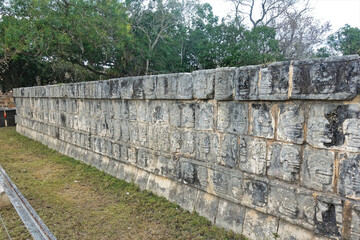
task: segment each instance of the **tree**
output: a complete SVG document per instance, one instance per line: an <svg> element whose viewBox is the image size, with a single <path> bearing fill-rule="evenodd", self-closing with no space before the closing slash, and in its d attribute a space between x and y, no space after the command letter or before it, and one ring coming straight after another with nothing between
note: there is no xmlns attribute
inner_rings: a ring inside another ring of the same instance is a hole
<svg viewBox="0 0 360 240"><path fill-rule="evenodd" d="M356 27L351 27L350 25L346 24L346 25L333 34L329 36L328 41L328 45L333 49L338 52L339 52L344 55L356 54L360 54L360 29Z"/></svg>

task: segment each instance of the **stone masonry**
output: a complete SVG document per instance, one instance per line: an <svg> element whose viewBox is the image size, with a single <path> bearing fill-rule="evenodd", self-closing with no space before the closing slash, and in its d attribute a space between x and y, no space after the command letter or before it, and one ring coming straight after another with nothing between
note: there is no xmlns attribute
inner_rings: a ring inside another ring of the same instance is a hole
<svg viewBox="0 0 360 240"><path fill-rule="evenodd" d="M17 109L17 131L67 155L96 167L118 178L138 184L141 189L146 189L177 203L186 210L195 211L217 225L243 234L251 239L360 239L360 103L359 56L341 57L274 63L267 65L232 68L222 68L184 73L120 78L111 80L14 89Z"/></svg>

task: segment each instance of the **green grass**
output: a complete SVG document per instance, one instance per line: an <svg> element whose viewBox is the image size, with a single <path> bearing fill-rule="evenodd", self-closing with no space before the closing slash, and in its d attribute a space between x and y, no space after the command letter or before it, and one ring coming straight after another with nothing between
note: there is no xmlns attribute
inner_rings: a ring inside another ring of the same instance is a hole
<svg viewBox="0 0 360 240"><path fill-rule="evenodd" d="M209 239L246 239L232 232L212 226L208 220L194 213L183 210L177 205L146 191L141 191L136 186L117 179L98 170L50 149L38 142L31 140L16 133L14 128L0 128L0 163L12 180L27 199L44 222L58 239ZM32 239L12 206L0 211L12 238L17 239ZM8 239L2 226L0 226L0 239Z"/></svg>

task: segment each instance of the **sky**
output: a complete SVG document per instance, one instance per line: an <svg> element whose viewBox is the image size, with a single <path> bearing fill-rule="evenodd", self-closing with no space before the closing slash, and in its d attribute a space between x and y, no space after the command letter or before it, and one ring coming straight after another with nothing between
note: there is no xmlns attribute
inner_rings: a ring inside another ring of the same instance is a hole
<svg viewBox="0 0 360 240"><path fill-rule="evenodd" d="M332 32L336 31L340 28L345 26L345 24L349 24L351 26L360 28L360 0L310 0L310 3L313 8L311 15L322 22L330 21L332 28ZM231 13L232 5L225 0L201 0L201 2L207 2L211 4L213 8L214 13L221 18Z"/></svg>

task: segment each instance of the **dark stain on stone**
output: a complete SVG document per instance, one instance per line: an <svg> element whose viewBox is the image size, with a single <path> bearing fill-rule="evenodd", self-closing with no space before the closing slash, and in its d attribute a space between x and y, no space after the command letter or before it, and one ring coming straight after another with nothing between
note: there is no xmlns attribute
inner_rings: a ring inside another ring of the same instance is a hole
<svg viewBox="0 0 360 240"><path fill-rule="evenodd" d="M327 203L328 207L326 211L321 212L323 222L318 222L315 216L315 223L317 232L318 232L325 235L340 236L339 230L336 223L336 218L335 205L330 203Z"/></svg>
<svg viewBox="0 0 360 240"><path fill-rule="evenodd" d="M248 192L251 196L252 202L253 205L262 207L267 205L268 197L268 186L266 183L259 181L254 181L246 183L246 188Z"/></svg>
<svg viewBox="0 0 360 240"><path fill-rule="evenodd" d="M144 98L143 81L142 79L136 79L133 84L133 98L138 99L142 99Z"/></svg>
<svg viewBox="0 0 360 240"><path fill-rule="evenodd" d="M61 113L63 114L60 115L62 127L63 125L65 128L66 124L66 118L65 114Z"/></svg>

